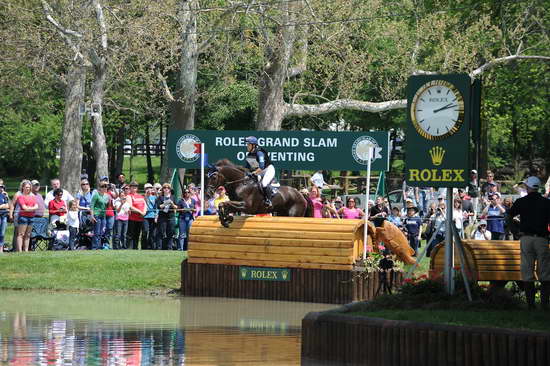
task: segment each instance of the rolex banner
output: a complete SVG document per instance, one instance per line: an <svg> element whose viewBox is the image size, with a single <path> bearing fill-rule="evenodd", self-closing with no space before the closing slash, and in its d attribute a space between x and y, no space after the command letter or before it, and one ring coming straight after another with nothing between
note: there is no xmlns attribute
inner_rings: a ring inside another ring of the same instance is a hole
<svg viewBox="0 0 550 366"><path fill-rule="evenodd" d="M413 76L409 78L407 88L407 124L405 140L405 179L408 185L414 186L439 187L465 187L468 182L470 134L470 77L465 74L452 74L448 75L427 75Z"/></svg>
<svg viewBox="0 0 550 366"><path fill-rule="evenodd" d="M224 131L186 130L168 130L168 152L169 166L173 168L200 168L199 154L196 149L197 144L204 143L205 151L209 159L208 163L212 164L221 159L228 159L237 165L243 165L247 153L245 140L246 136L255 135L258 139L259 145L266 149L276 169L301 170L367 170L369 147L373 147L372 170L377 171L389 171L389 133L380 131L372 132L340 132L318 131L242 131L228 130Z"/></svg>

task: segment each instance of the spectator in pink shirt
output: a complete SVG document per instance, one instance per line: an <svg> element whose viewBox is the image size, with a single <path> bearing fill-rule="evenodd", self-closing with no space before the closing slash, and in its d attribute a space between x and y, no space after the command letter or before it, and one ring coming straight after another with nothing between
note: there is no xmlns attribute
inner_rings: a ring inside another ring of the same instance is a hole
<svg viewBox="0 0 550 366"><path fill-rule="evenodd" d="M316 186L312 186L309 193L309 196L313 204L313 210L314 218L321 218L323 217L322 212L323 204L321 199L321 195L318 187Z"/></svg>
<svg viewBox="0 0 550 366"><path fill-rule="evenodd" d="M364 212L360 209L356 207L355 206L355 199L351 197L347 199L346 207L342 207L338 212L341 216L342 218L347 219L358 219L363 217L364 216Z"/></svg>
<svg viewBox="0 0 550 366"><path fill-rule="evenodd" d="M17 198L17 203L20 208L18 220L17 235L16 247L18 252L21 251L28 251L32 229L33 219L35 215L35 211L38 207L35 196L31 192L31 181L24 181L22 184L22 193Z"/></svg>

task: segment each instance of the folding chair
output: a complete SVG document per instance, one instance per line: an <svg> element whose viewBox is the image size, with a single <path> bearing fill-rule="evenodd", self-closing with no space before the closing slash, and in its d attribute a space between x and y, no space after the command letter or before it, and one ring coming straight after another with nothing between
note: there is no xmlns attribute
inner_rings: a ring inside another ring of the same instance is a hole
<svg viewBox="0 0 550 366"><path fill-rule="evenodd" d="M49 219L45 217L41 217L39 218L33 218L33 224L30 242L30 250L37 251L43 251L51 249L53 240L54 238L49 231Z"/></svg>

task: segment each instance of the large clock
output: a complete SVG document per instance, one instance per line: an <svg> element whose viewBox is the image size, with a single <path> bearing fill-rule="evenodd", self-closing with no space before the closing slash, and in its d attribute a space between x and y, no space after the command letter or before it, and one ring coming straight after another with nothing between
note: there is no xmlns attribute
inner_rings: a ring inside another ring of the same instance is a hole
<svg viewBox="0 0 550 366"><path fill-rule="evenodd" d="M429 140L441 140L450 136L458 132L464 121L464 100L462 95L458 89L450 82L436 79L428 82L418 88L412 99L410 112L413 125L418 133L423 137Z"/></svg>

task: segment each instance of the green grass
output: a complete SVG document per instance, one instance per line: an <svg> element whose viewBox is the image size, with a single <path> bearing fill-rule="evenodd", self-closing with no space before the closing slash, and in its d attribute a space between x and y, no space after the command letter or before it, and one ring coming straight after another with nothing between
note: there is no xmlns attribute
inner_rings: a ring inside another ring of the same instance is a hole
<svg viewBox="0 0 550 366"><path fill-rule="evenodd" d="M147 165L145 156L133 156L135 157L126 156L124 159L123 172L125 175L128 182L135 180L139 183L143 184L147 182ZM160 176L160 168L161 162L160 157L152 157L152 163L154 175L157 182ZM148 183L154 183L153 181Z"/></svg>
<svg viewBox="0 0 550 366"><path fill-rule="evenodd" d="M11 253L0 255L0 267L1 275L0 288L9 289L38 289L88 291L89 290L114 291L162 292L180 288L180 265L186 254L176 251L60 251Z"/></svg>
<svg viewBox="0 0 550 366"><path fill-rule="evenodd" d="M455 310L408 310L382 310L363 312L354 312L346 313L346 315L355 315L397 320L405 320L418 322L465 326L481 326L502 328L525 329L533 330L550 331L550 312L519 310L508 311L498 310L473 311Z"/></svg>

